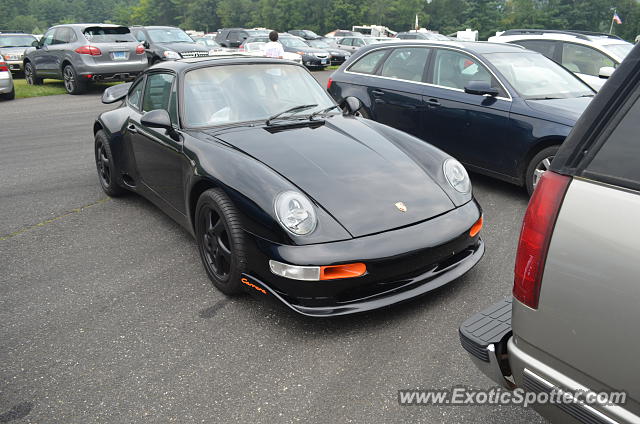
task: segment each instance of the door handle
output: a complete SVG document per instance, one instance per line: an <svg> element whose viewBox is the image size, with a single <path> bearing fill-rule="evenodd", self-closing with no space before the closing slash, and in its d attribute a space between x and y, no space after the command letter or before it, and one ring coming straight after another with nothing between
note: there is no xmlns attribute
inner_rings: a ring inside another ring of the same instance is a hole
<svg viewBox="0 0 640 424"><path fill-rule="evenodd" d="M426 102L429 107L436 107L440 106L440 104L438 100L433 98L432 99L428 99Z"/></svg>
<svg viewBox="0 0 640 424"><path fill-rule="evenodd" d="M384 92L379 90L373 90L372 93L374 96L380 96L384 95Z"/></svg>
<svg viewBox="0 0 640 424"><path fill-rule="evenodd" d="M137 133L138 131L135 125L133 124L131 124L127 126L127 130L131 133Z"/></svg>

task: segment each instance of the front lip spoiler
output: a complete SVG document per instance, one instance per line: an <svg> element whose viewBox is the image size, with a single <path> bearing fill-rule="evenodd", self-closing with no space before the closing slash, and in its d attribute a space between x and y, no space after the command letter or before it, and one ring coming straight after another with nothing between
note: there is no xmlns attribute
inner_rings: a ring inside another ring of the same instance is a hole
<svg viewBox="0 0 640 424"><path fill-rule="evenodd" d="M359 313L381 308L412 299L444 285L460 277L476 265L482 257L485 249L484 244L481 238L472 253L462 260L446 268L436 272L432 271L427 272L414 278L405 285L414 287L403 291L399 289L388 295L381 294L364 299L346 303L336 303L336 305L313 307L298 305L289 301L266 284L255 277L246 274L242 275L253 284L264 289L291 309L300 314L311 317L329 317Z"/></svg>

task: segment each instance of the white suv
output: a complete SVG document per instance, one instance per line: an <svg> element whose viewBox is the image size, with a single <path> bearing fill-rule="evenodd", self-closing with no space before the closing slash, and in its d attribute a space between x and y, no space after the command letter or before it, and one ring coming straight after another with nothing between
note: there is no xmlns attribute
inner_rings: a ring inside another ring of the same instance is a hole
<svg viewBox="0 0 640 424"><path fill-rule="evenodd" d="M525 29L507 30L500 35L488 38L488 42L508 43L517 44L531 50L539 52L567 68L598 92L604 83L631 50L633 45L614 35L592 32Z"/></svg>

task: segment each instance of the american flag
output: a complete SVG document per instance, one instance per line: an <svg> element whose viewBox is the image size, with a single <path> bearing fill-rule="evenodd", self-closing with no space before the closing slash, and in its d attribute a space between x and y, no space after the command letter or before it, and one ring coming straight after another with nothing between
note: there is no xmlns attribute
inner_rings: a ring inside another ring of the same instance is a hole
<svg viewBox="0 0 640 424"><path fill-rule="evenodd" d="M612 20L617 24L622 24L622 20L621 19L617 13L614 13Z"/></svg>

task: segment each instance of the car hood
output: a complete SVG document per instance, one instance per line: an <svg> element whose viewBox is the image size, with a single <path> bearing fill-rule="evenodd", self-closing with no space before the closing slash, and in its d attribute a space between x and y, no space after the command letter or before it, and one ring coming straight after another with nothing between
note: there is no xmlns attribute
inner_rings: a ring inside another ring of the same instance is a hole
<svg viewBox="0 0 640 424"><path fill-rule="evenodd" d="M24 54L24 53L28 47L29 46L25 47L4 47L0 48L0 52L3 54Z"/></svg>
<svg viewBox="0 0 640 424"><path fill-rule="evenodd" d="M334 116L323 123L293 127L257 127L218 133L215 136L265 164L289 180L312 198L339 222L352 236L357 237L405 226L429 219L453 209L455 205L434 179L411 157L386 137L356 119ZM406 207L406 212L401 211L402 205L395 205L402 201Z"/></svg>
<svg viewBox="0 0 640 424"><path fill-rule="evenodd" d="M207 52L211 49L196 43L180 42L175 43L158 43L158 45L166 49L172 50L178 52L178 53L194 51L203 51Z"/></svg>
<svg viewBox="0 0 640 424"><path fill-rule="evenodd" d="M555 99L541 100L526 100L527 105L533 109L543 114L543 118L548 120L573 126L589 104L593 97L582 97L578 98Z"/></svg>
<svg viewBox="0 0 640 424"><path fill-rule="evenodd" d="M315 48L309 47L297 47L293 48L289 47L284 47L284 50L290 52L298 52L298 51L306 53L320 53L327 54L327 51L322 49Z"/></svg>

